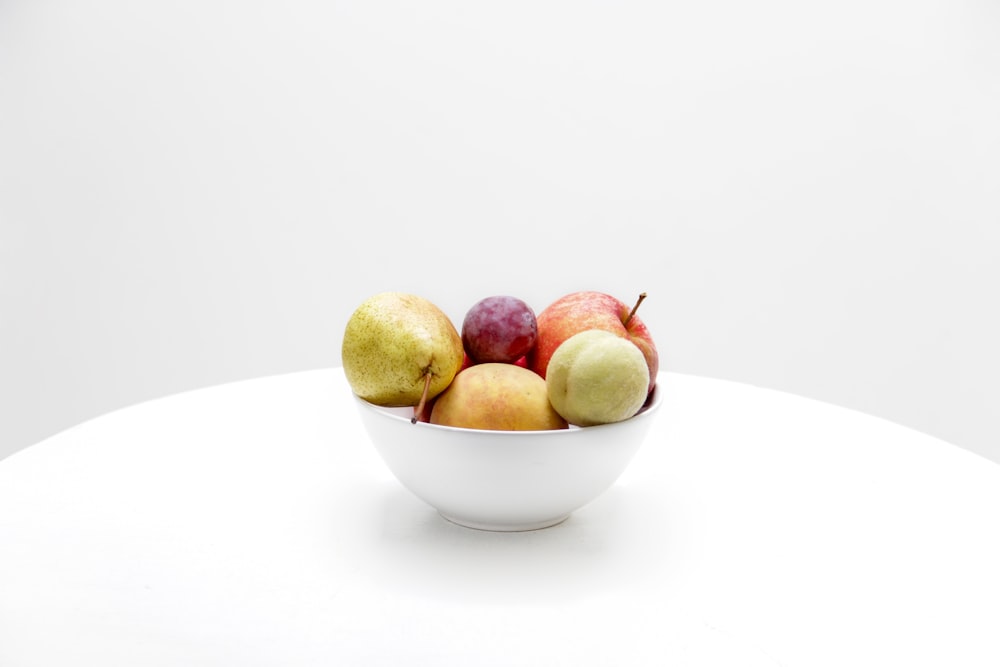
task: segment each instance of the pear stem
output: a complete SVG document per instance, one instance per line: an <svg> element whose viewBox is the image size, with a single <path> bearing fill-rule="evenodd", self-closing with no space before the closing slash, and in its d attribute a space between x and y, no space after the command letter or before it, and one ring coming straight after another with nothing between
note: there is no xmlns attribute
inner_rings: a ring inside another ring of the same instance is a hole
<svg viewBox="0 0 1000 667"><path fill-rule="evenodd" d="M647 296L646 292L642 292L639 296L635 304L627 317L623 322L624 325L627 326L635 315L640 305L645 299Z"/></svg>
<svg viewBox="0 0 1000 667"><path fill-rule="evenodd" d="M424 386L420 400L415 409L410 423L415 424L422 418L429 392L432 376L430 370L426 370L424 377Z"/></svg>

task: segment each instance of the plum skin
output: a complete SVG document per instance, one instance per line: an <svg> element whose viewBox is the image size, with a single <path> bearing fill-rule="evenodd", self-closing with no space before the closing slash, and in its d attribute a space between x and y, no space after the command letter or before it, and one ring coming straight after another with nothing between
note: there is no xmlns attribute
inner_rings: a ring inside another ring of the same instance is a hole
<svg viewBox="0 0 1000 667"><path fill-rule="evenodd" d="M537 320L534 312L526 302L513 296L500 295L483 298L471 307L464 318L461 335L464 349L474 363L513 363L530 352L535 346L538 336Z"/></svg>

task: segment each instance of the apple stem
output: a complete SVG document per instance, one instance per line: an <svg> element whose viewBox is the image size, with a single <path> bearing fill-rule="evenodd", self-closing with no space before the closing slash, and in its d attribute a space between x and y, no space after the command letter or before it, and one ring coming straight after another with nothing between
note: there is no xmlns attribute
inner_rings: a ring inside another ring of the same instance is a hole
<svg viewBox="0 0 1000 667"><path fill-rule="evenodd" d="M635 304L631 310L627 317L623 322L624 325L627 326L635 315L640 305L644 300L647 296L646 292L642 292L639 296Z"/></svg>
<svg viewBox="0 0 1000 667"><path fill-rule="evenodd" d="M429 392L432 376L432 375L429 369L425 372L424 379L425 379L424 386L420 400L415 408L411 423L415 424L422 418Z"/></svg>

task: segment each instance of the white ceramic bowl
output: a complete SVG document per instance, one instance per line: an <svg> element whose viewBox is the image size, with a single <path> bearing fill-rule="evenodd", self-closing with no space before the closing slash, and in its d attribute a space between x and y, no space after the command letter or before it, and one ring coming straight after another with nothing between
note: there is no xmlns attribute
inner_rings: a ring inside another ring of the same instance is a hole
<svg viewBox="0 0 1000 667"><path fill-rule="evenodd" d="M498 531L521 531L549 527L564 521L571 513L598 497L618 479L637 451L661 405L662 391L655 388L643 411L626 421L611 424L551 431L494 431L447 427L420 422L411 424L412 408L382 408L354 396L363 424L374 446L399 482L449 520L466 527Z"/></svg>

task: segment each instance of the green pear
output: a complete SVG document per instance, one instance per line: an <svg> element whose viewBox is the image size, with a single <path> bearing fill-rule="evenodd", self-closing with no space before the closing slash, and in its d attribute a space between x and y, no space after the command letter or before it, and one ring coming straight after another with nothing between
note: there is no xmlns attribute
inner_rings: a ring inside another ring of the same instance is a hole
<svg viewBox="0 0 1000 667"><path fill-rule="evenodd" d="M636 344L614 333L600 329L590 329L575 334L560 344L550 358L545 376L549 400L557 412L572 425L587 426L622 421L635 415L646 401L650 380L649 369L644 355Z"/></svg>
<svg viewBox="0 0 1000 667"><path fill-rule="evenodd" d="M423 297L399 292L382 292L369 297L356 309L347 322L342 343L342 364L347 381L356 395L374 404L388 407L421 406L447 388L462 366L464 353L461 337L451 320L439 307Z"/></svg>

